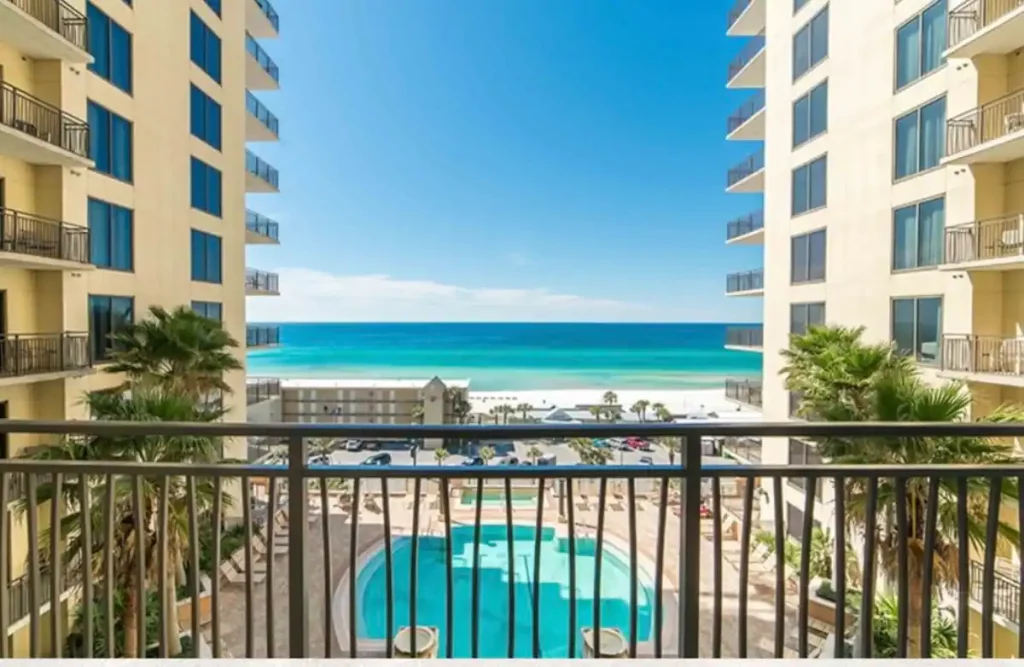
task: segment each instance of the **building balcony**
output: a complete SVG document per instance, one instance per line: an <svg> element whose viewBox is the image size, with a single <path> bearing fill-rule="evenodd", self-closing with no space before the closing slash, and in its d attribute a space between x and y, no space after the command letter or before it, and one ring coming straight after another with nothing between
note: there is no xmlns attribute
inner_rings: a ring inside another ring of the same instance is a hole
<svg viewBox="0 0 1024 667"><path fill-rule="evenodd" d="M766 12L767 0L735 0L728 14L727 36L756 36L764 33L766 26Z"/></svg>
<svg viewBox="0 0 1024 667"><path fill-rule="evenodd" d="M22 334L0 334L0 386L44 381L87 374L92 368L88 334L66 332L49 334L36 333Z"/></svg>
<svg viewBox="0 0 1024 667"><path fill-rule="evenodd" d="M251 35L247 34L245 40L247 54L246 63L246 88L250 90L279 90L279 70L276 64ZM245 0L249 2L254 0Z"/></svg>
<svg viewBox="0 0 1024 667"><path fill-rule="evenodd" d="M253 269L247 269L246 274L246 296L279 296L278 274Z"/></svg>
<svg viewBox="0 0 1024 667"><path fill-rule="evenodd" d="M983 270L988 271L1011 270L1024 268L1024 213L1008 216L948 227L945 231L945 262L941 267L946 270Z"/></svg>
<svg viewBox="0 0 1024 667"><path fill-rule="evenodd" d="M737 460L742 463L761 463L762 459L762 442L761 438L748 437L728 437L724 439L721 447L721 451L723 455Z"/></svg>
<svg viewBox="0 0 1024 667"><path fill-rule="evenodd" d="M279 223L263 216L250 210L246 210L246 243L252 245L256 245L279 244Z"/></svg>
<svg viewBox="0 0 1024 667"><path fill-rule="evenodd" d="M281 394L281 383L279 379L275 378L252 378L247 380L246 388L247 394L247 405L251 406L280 396Z"/></svg>
<svg viewBox="0 0 1024 667"><path fill-rule="evenodd" d="M725 379L725 394L727 399L745 405L760 409L762 406L762 380L747 380Z"/></svg>
<svg viewBox="0 0 1024 667"><path fill-rule="evenodd" d="M725 346L727 349L731 349L743 351L753 351L760 352L763 348L763 325L748 327L731 327L727 328Z"/></svg>
<svg viewBox="0 0 1024 667"><path fill-rule="evenodd" d="M246 174L246 193L279 193L279 174L277 170L247 149L245 158Z"/></svg>
<svg viewBox="0 0 1024 667"><path fill-rule="evenodd" d="M256 325L247 325L246 330L246 347L250 349L279 346L280 342L280 329L278 326Z"/></svg>
<svg viewBox="0 0 1024 667"><path fill-rule="evenodd" d="M999 54L1006 54L1017 50L1024 46L1024 0L969 0L950 10L948 20L948 48L945 53L946 58L971 58L982 55Z"/></svg>
<svg viewBox="0 0 1024 667"><path fill-rule="evenodd" d="M1024 337L1011 337L965 334L948 334L942 336L942 349L940 377L1007 386L1024 386Z"/></svg>
<svg viewBox="0 0 1024 667"><path fill-rule="evenodd" d="M68 167L88 167L93 164L89 157L89 128L86 122L68 114L53 106L6 82L0 81L0 154L18 159L37 165L54 165ZM0 0L0 7L4 7L10 0ZM0 13L0 23L3 17Z"/></svg>
<svg viewBox="0 0 1024 667"><path fill-rule="evenodd" d="M764 292L764 284L763 269L757 269L749 271L736 273L727 275L727 281L726 294L730 296L763 296Z"/></svg>
<svg viewBox="0 0 1024 667"><path fill-rule="evenodd" d="M747 647L749 658L848 657L845 641L829 641L829 635L858 637L857 658L907 653L910 642L906 597L883 647L858 631L881 609L876 567L851 568L836 577L829 605L821 605L808 538L795 567L782 547L766 555L749 541L764 529L778 545L819 523L839 544L829 549L855 547L862 562L898 562L886 590L934 589L938 574L919 566L918 526L940 521L945 542L935 552L956 553L958 533L997 532L999 513L984 511L991 489L1019 476L1019 464L971 466L966 518L943 490L965 478L965 467L954 462L885 465L809 463L732 465L703 457L703 442L722 430L722 424L410 425L108 422L85 420L76 422L4 422L4 432L116 438L144 447L164 437L275 443L273 463L0 460L0 477L28 479L23 518L6 526L4 539L37 539L56 521L72 536L89 530L98 547L95 560L56 550L50 569L91 594L84 604L113 609L116 599L152 600L138 610L153 613L155 600L173 599L204 611L177 618L211 659L229 656L310 658L331 651L371 659L425 653L441 658L543 655L552 658L601 650L592 634L611 652L646 658L694 658L714 652L733 660ZM840 424L752 423L736 438L951 438L1023 436L1024 426L962 423ZM50 588L59 594L69 584L46 579L38 551L33 551L24 583L0 587L8 623L28 609L30 641L3 643L2 658L51 657L49 632L60 642L62 632L36 613ZM575 465L571 450L539 439L580 440L627 436L673 438L682 448L674 465L659 448L651 465ZM808 485L845 483L872 512L809 503L800 521L775 520L759 489L780 488L794 478ZM414 466L408 444L441 440L450 452L514 447L527 438L560 457L556 465L438 465L424 451ZM977 657L994 658L993 617L1012 609L1012 586L990 585L999 570L988 557L963 570L959 602L980 601L983 641ZM119 490L135 490L134 502L147 513L139 539L155 546L138 562L123 562L109 537L132 520L133 494L110 510L103 500ZM396 465L359 465L369 453L333 450L330 465L310 456L310 441L343 442L352 439L391 440L388 450ZM223 536L229 520L244 526L231 556L209 552L203 536ZM410 610L427 636L396 643L391 636ZM141 629L142 645L165 658L171 646L165 631ZM64 479L67 503L49 504L50 480ZM847 521L869 535L884 531L884 538L848 543ZM390 576L389 563L419 562L410 579ZM97 640L118 632L111 621L84 624ZM520 551L537 533L544 562ZM184 561L192 575L180 593L173 573ZM593 572L602 565L622 586L603 586ZM909 484L925 486L903 503L894 491ZM386 619L384 634L363 626L368 616ZM100 642L81 642L82 659L90 659ZM90 503L73 501L87 479ZM722 450L734 451L745 443L726 441ZM167 506L182 520L166 522ZM257 613L252 607L254 591L261 591ZM708 627L726 629L717 639Z"/></svg>
<svg viewBox="0 0 1024 667"><path fill-rule="evenodd" d="M246 90L246 141L254 142L273 141L279 141L279 122L277 117L272 113L250 92Z"/></svg>
<svg viewBox="0 0 1024 667"><path fill-rule="evenodd" d="M763 244L764 236L764 223L763 210L759 210L745 216L729 222L727 226L727 244L746 245L752 245Z"/></svg>
<svg viewBox="0 0 1024 667"><path fill-rule="evenodd" d="M728 65L727 80L727 88L733 89L756 88L764 88L766 84L766 43L763 34L750 38L738 54Z"/></svg>
<svg viewBox="0 0 1024 667"><path fill-rule="evenodd" d="M741 105L727 120L727 130L726 139L731 140L740 140L745 141L762 140L766 138L765 113L765 95L764 90L759 90Z"/></svg>
<svg viewBox="0 0 1024 667"><path fill-rule="evenodd" d="M51 571L41 566L38 575L38 586L33 590L30 574L26 573L10 581L8 587L7 608L8 634L30 624L33 608L38 609L40 615L49 612L53 596L53 583ZM76 564L72 565L62 563L60 580L56 582L59 596L62 602L72 595L75 589L81 585L81 576L82 568ZM21 491L19 498L25 498L25 485L19 481L18 487ZM8 496L9 501L15 501L14 497ZM22 480L21 475L16 478Z"/></svg>
<svg viewBox="0 0 1024 667"><path fill-rule="evenodd" d="M92 56L88 53L86 16L63 0L1 0L0 5L0 42L8 45L28 57L39 60L58 60L81 65L93 62Z"/></svg>
<svg viewBox="0 0 1024 667"><path fill-rule="evenodd" d="M0 208L0 266L38 270L93 270L90 260L90 233L88 228L73 225L10 209Z"/></svg>
<svg viewBox="0 0 1024 667"><path fill-rule="evenodd" d="M943 163L952 164L1005 163L1024 157L1024 90L1019 90L951 119L947 122L946 153Z"/></svg>
<svg viewBox="0 0 1024 667"><path fill-rule="evenodd" d="M1021 590L1020 571L1014 572L1012 567L1001 567L998 557L992 572L992 597L990 609L995 613L997 619L1012 625L1015 632L1019 631L1020 619L1020 600ZM986 570L985 565L980 561L971 559L970 582L969 590L971 606L976 608L980 613L985 606L985 591L984 582Z"/></svg>
<svg viewBox="0 0 1024 667"><path fill-rule="evenodd" d="M729 169L727 173L727 182L726 193L764 193L765 172L764 150L761 149L737 165Z"/></svg>
<svg viewBox="0 0 1024 667"><path fill-rule="evenodd" d="M275 38L279 36L279 17L269 0L246 0L246 32L253 37L259 39Z"/></svg>

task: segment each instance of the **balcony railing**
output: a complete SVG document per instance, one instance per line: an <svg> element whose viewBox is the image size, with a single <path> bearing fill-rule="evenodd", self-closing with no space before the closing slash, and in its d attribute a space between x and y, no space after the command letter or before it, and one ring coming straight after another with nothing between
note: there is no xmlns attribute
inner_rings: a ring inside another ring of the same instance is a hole
<svg viewBox="0 0 1024 667"><path fill-rule="evenodd" d="M727 187L732 187L741 181L758 172L764 169L764 150L760 149L740 163L729 169L727 173Z"/></svg>
<svg viewBox="0 0 1024 667"><path fill-rule="evenodd" d="M726 346L763 348L763 326L755 327L729 327L726 331Z"/></svg>
<svg viewBox="0 0 1024 667"><path fill-rule="evenodd" d="M1024 256L1024 213L953 226L946 229L945 236L945 254L946 262L953 264Z"/></svg>
<svg viewBox="0 0 1024 667"><path fill-rule="evenodd" d="M976 34L1006 15L1024 5L1024 0L968 0L949 12L948 23L948 43L950 47L954 47Z"/></svg>
<svg viewBox="0 0 1024 667"><path fill-rule="evenodd" d="M763 210L759 210L745 216L729 222L727 225L727 240L731 240L751 233L764 228L764 219Z"/></svg>
<svg viewBox="0 0 1024 667"><path fill-rule="evenodd" d="M279 379L273 378L257 378L247 380L247 405L252 405L281 395L281 383Z"/></svg>
<svg viewBox="0 0 1024 667"><path fill-rule="evenodd" d="M764 284L763 269L756 269L750 271L731 274L727 275L727 282L726 293L741 293L750 291L763 290Z"/></svg>
<svg viewBox="0 0 1024 667"><path fill-rule="evenodd" d="M270 292L279 292L278 278L278 274L261 271L254 269L247 269L246 278L246 288L249 289Z"/></svg>
<svg viewBox="0 0 1024 667"><path fill-rule="evenodd" d="M758 463L762 462L762 442L760 438L752 437L729 437L724 439L722 446L723 453L749 462Z"/></svg>
<svg viewBox="0 0 1024 667"><path fill-rule="evenodd" d="M279 136L279 122L277 117L272 113L250 92L246 90L246 107L247 111L260 121L269 130L276 136Z"/></svg>
<svg viewBox="0 0 1024 667"><path fill-rule="evenodd" d="M258 347L280 345L280 328L276 326L261 326L249 325L246 329L246 339L247 347Z"/></svg>
<svg viewBox="0 0 1024 667"><path fill-rule="evenodd" d="M87 333L55 333L53 334L0 334L0 378L15 377L88 369L92 365Z"/></svg>
<svg viewBox="0 0 1024 667"><path fill-rule="evenodd" d="M6 208L0 208L0 252L8 252L50 259L88 264L90 260L90 229Z"/></svg>
<svg viewBox="0 0 1024 667"><path fill-rule="evenodd" d="M759 380L743 380L725 379L725 393L727 398L747 405L758 407L762 407L762 382Z"/></svg>
<svg viewBox="0 0 1024 667"><path fill-rule="evenodd" d="M250 151L246 150L246 168L248 172L255 175L271 185L276 189L279 187L279 175L278 170L267 163Z"/></svg>
<svg viewBox="0 0 1024 667"><path fill-rule="evenodd" d="M52 601L54 597L54 583L56 583L56 592L58 598L70 589L81 584L81 576L82 568L76 564L72 566L63 562L61 570L61 578L56 582L52 581L51 570L40 567L38 583L34 590L40 595L36 598L32 595L33 589L30 580L30 575L26 573L11 581L9 585L8 613L7 619L10 624L17 623L31 616L33 609L37 610ZM23 476L17 476L20 480Z"/></svg>
<svg viewBox="0 0 1024 667"><path fill-rule="evenodd" d="M980 373L1024 377L1024 337L1008 337L973 335L943 335L942 346L942 370L969 373Z"/></svg>
<svg viewBox="0 0 1024 667"><path fill-rule="evenodd" d="M748 121L756 114L764 109L765 103L765 94L763 89L756 92L737 109L727 120L727 134L731 134Z"/></svg>
<svg viewBox="0 0 1024 667"><path fill-rule="evenodd" d="M88 51L87 40L87 19L83 14L63 0L0 0L9 2L53 31L75 46L84 51Z"/></svg>
<svg viewBox="0 0 1024 667"><path fill-rule="evenodd" d="M263 216L250 210L246 210L246 229L255 233L272 239L276 241L279 240L279 223Z"/></svg>
<svg viewBox="0 0 1024 667"><path fill-rule="evenodd" d="M727 81L731 81L765 48L765 39L764 35L758 35L750 38L740 51L728 65L728 70Z"/></svg>
<svg viewBox="0 0 1024 667"><path fill-rule="evenodd" d="M24 91L0 80L0 124L6 126L84 158L89 158L89 128L86 122L62 111L58 108L44 102Z"/></svg>
<svg viewBox="0 0 1024 667"><path fill-rule="evenodd" d="M277 13L274 9L269 0L252 0L263 12L276 31L279 31L279 17Z"/></svg>
<svg viewBox="0 0 1024 667"><path fill-rule="evenodd" d="M1024 129L1024 90L1018 90L982 106L950 119L947 124L947 140L946 155L951 156L1001 138L1021 133Z"/></svg>
<svg viewBox="0 0 1024 667"><path fill-rule="evenodd" d="M246 33L246 50L268 74L275 82L279 82L279 72L278 67L266 52L262 48L256 40L250 35Z"/></svg>
<svg viewBox="0 0 1024 667"><path fill-rule="evenodd" d="M979 556L981 591L971 590L970 545L957 540L997 535L1002 489L1024 473L1020 464L814 465L722 465L702 460L702 440L733 437L908 438L1024 437L1024 426L981 424L796 424L696 423L474 426L107 422L34 423L2 420L0 432L65 433L143 442L148 446L167 437L282 440L284 461L277 465L79 461L0 461L0 483L11 477L31 478L23 519L33 540L55 520L73 534L87 526L93 536L69 551L54 550L46 565L56 572L76 566L86 604L112 610L128 591L137 602L136 644L167 658L177 563L190 572L182 597L196 610L208 595L209 620L194 612L184 623L193 638L208 637L212 657L394 657L398 627L424 628L438 657L562 657L583 655L585 627L600 655L603 629L617 633L627 657L820 657L825 651L848 658L845 638L853 634L858 658L875 655L873 622L880 592L876 566L847 570L847 559L839 557L826 613L811 573L812 532L816 521L833 535L836 553L846 553L849 522L867 537L855 548L864 563L878 563L882 534L898 603L889 651L906 658L913 644L931 658L932 615L924 612L912 623L910 608L929 608L942 592L958 601L956 654L967 657L971 598L980 599L980 657L994 657L994 615L1009 604L995 580L995 548ZM532 441L548 448L549 439L626 437L671 438L681 443L681 461L674 465L434 465L434 457L420 457L418 465L321 465L308 458L310 440L445 441L453 451L475 452L478 444ZM773 519L758 506L762 486L779 490L789 478L856 485L857 508L837 501L826 516L816 517L813 498L804 501L802 523L789 526L777 502ZM39 550L32 549L28 566L30 657L42 657L44 622L37 610L45 592ZM100 657L95 646L113 646L125 629L86 612L81 630L81 658ZM241 513L240 548L229 557L223 555L226 507ZM918 559L923 530L925 550L949 554L955 565L939 573ZM67 502L42 506L47 497L36 476L49 475ZM754 526L767 528L777 547L767 555L753 544ZM783 546L794 531L800 538L798 566L790 569ZM5 554L19 525L3 524L0 549ZM0 610L9 615L11 588L0 586ZM411 654L427 648L420 633L411 633ZM924 528L940 524L942 545ZM90 508L90 521L77 524L80 507ZM0 642L0 658L11 658L9 642ZM200 573L209 575L210 590L201 590ZM202 535L214 536L207 559ZM61 656L63 644L58 639L48 649ZM182 520L168 523L169 507ZM111 538L125 534L132 547Z"/></svg>
<svg viewBox="0 0 1024 667"><path fill-rule="evenodd" d="M991 608L999 615L1015 624L1019 625L1021 608L1020 603L1020 596L1021 582L1020 578L997 571L992 571L992 601ZM984 563L972 559L970 577L970 598L980 605L984 602L986 568Z"/></svg>

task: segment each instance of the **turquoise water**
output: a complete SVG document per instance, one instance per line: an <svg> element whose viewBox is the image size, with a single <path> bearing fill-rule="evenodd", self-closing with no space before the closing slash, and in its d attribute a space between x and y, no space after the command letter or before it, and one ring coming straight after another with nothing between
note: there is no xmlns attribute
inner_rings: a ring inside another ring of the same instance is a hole
<svg viewBox="0 0 1024 667"><path fill-rule="evenodd" d="M479 658L506 658L510 617L508 606L509 560L514 558L513 577L515 584L515 657L532 657L533 607L540 606L540 645L543 658L568 657L569 561L567 540L548 528L541 532L540 599L533 599L533 583L539 572L534 560L535 530L532 526L514 526L512 553L508 551L505 524L481 525ZM385 559L383 549L370 558L357 576L358 637L381 640L409 623L411 542L407 536L393 540L394 625L389 632L386 623ZM437 626L440 632L440 652L443 657L449 630L446 623L446 558L444 538L423 535L419 540L417 576L417 625ZM473 550L473 526L452 527L454 590L454 657L471 657ZM601 585L601 626L618 628L629 639L630 595L629 557L606 545L603 551ZM576 655L583 655L580 628L591 626L594 601L594 570L596 549L593 539L576 539ZM641 575L638 590L638 642L651 640L655 593Z"/></svg>
<svg viewBox="0 0 1024 667"><path fill-rule="evenodd" d="M248 352L249 374L291 378L429 378L472 379L472 389L480 391L546 389L612 388L619 389L683 389L720 388L725 377L755 377L761 373L761 354L724 349L726 324L549 324L509 323L416 323L346 324L281 324L281 347Z"/></svg>

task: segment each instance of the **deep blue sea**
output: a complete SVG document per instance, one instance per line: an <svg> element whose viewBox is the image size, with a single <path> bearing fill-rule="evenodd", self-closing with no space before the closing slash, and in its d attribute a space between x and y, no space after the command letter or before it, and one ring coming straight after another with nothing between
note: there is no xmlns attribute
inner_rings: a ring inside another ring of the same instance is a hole
<svg viewBox="0 0 1024 667"><path fill-rule="evenodd" d="M248 374L293 378L428 378L471 379L474 391L604 388L627 389L681 389L720 388L725 377L754 377L761 373L761 354L724 350L726 324L460 323L370 323L302 324L281 324L281 346L271 349L248 352Z"/></svg>

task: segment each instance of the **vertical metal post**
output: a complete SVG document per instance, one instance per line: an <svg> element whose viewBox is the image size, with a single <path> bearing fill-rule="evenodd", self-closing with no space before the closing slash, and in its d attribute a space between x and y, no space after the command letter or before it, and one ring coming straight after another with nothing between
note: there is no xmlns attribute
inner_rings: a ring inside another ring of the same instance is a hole
<svg viewBox="0 0 1024 667"><path fill-rule="evenodd" d="M699 434L687 434L683 441L683 451L681 457L684 464L680 513L679 605L677 638L678 644L678 654L680 658L697 658L699 637L699 600L701 536L700 532L701 472L701 438Z"/></svg>
<svg viewBox="0 0 1024 667"><path fill-rule="evenodd" d="M288 548L289 602L288 606L289 624L289 657L294 659L307 657L309 652L308 635L308 607L305 559L307 548L307 536L306 519L308 511L305 472L307 457L305 440L300 436L290 436L288 443L288 509L289 523Z"/></svg>

